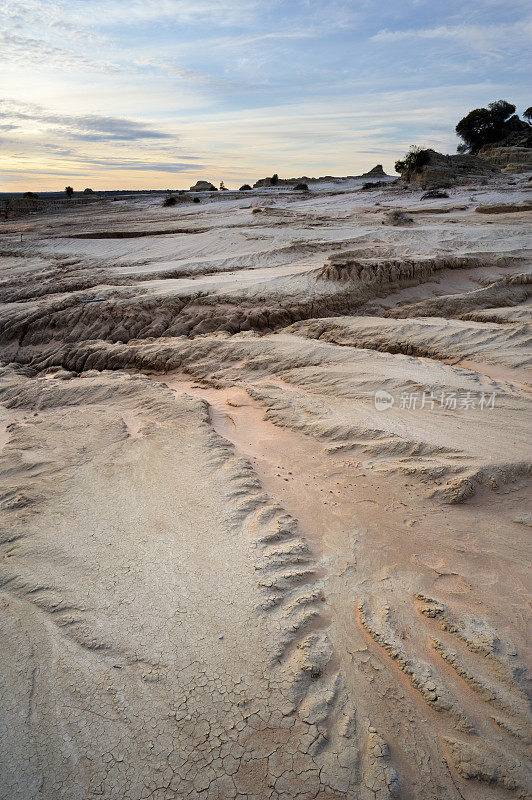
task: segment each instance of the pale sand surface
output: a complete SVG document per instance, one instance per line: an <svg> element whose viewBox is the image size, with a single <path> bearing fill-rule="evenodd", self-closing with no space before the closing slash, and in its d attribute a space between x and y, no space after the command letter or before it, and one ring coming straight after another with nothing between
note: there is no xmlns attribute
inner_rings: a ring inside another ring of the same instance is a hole
<svg viewBox="0 0 532 800"><path fill-rule="evenodd" d="M360 182L312 186L310 193L264 191L219 196L166 209L154 197L96 203L65 214L36 215L2 223L0 254L0 444L2 459L0 586L0 797L12 800L392 800L500 800L530 797L529 635L530 613L530 211L488 215L474 211L479 205L528 202L531 185L526 176L449 190L450 198L428 201L393 184L360 193ZM383 213L393 207L415 212L408 228L383 224ZM375 392L387 392L388 408L376 409Z"/></svg>

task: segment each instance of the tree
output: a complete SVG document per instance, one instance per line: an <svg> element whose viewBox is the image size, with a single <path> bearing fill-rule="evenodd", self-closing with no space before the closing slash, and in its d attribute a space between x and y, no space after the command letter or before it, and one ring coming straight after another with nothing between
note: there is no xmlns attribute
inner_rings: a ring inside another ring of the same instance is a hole
<svg viewBox="0 0 532 800"><path fill-rule="evenodd" d="M504 100L502 100L491 102L488 106L492 114L494 121L502 123L508 119L511 115L515 114L516 106Z"/></svg>
<svg viewBox="0 0 532 800"><path fill-rule="evenodd" d="M478 152L484 145L494 142L504 140L509 119L515 112L515 106L504 100L499 100L489 104L488 108L481 108L475 109L459 121L456 127L456 132L465 144L460 147L461 152L468 151L472 153Z"/></svg>
<svg viewBox="0 0 532 800"><path fill-rule="evenodd" d="M69 197L69 200L72 196L74 192L73 188L70 186L66 186L65 189L65 193L68 199Z"/></svg>
<svg viewBox="0 0 532 800"><path fill-rule="evenodd" d="M274 173L270 180L270 184L271 186L275 186L278 185L279 178L277 173Z"/></svg>

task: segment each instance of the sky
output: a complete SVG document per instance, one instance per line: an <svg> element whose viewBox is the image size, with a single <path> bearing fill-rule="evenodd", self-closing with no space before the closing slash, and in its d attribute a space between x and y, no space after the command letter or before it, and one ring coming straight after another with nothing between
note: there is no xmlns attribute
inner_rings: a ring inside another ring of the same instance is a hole
<svg viewBox="0 0 532 800"><path fill-rule="evenodd" d="M0 0L0 191L55 190L70 184L76 189L187 188L201 178L233 187L276 172L282 177L359 174L379 163L391 174L395 160L414 144L449 153L456 151L455 123L470 110L502 98L514 103L521 112L530 105L532 3L517 0L126 0Z"/></svg>

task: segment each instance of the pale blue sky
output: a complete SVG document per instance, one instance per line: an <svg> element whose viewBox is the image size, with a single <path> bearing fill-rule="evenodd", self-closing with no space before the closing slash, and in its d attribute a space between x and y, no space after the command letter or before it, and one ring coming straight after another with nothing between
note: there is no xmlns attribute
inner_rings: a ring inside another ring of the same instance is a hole
<svg viewBox="0 0 532 800"><path fill-rule="evenodd" d="M470 109L503 97L516 104L521 111L532 103L529 95L532 6L520 0L435 1L249 0L4 0L0 5L0 190L90 185L94 188L186 187L200 176L234 185L277 171L280 175L356 174L381 161L389 171L412 142L452 153L456 149L455 124Z"/></svg>

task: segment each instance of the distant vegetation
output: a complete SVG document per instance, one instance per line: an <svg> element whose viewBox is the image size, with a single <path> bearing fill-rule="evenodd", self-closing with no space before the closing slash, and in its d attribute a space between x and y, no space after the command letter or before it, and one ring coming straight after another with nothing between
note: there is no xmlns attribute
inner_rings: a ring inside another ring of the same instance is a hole
<svg viewBox="0 0 532 800"><path fill-rule="evenodd" d="M168 207L175 206L177 202L177 200L175 196L170 194L165 199L163 203L163 207Z"/></svg>
<svg viewBox="0 0 532 800"><path fill-rule="evenodd" d="M476 154L483 147L490 144L499 143L503 145L519 145L530 146L530 140L532 136L532 127L529 122L532 117L532 107L528 108L523 115L528 121L521 120L516 113L516 106L502 99L489 104L487 108L478 108L471 111L456 125L456 132L463 142L458 148L458 152Z"/></svg>
<svg viewBox="0 0 532 800"><path fill-rule="evenodd" d="M248 184L245 184L240 187L239 191L246 191L251 190L252 187Z"/></svg>
<svg viewBox="0 0 532 800"><path fill-rule="evenodd" d="M40 196L36 193L31 191L28 191L23 194L23 198L28 199L38 199L39 197Z"/></svg>
<svg viewBox="0 0 532 800"><path fill-rule="evenodd" d="M277 185L279 181L279 177L277 173L274 173L270 180L270 184L271 186L275 186Z"/></svg>
<svg viewBox="0 0 532 800"><path fill-rule="evenodd" d="M69 198L70 199L73 195L74 191L72 187L70 186L66 186L65 189L65 193L68 199Z"/></svg>

